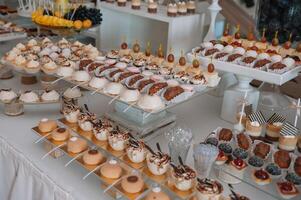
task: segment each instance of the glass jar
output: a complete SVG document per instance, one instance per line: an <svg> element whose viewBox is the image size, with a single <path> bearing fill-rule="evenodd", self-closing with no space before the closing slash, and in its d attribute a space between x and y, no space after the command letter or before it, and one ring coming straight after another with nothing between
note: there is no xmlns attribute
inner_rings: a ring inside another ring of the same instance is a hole
<svg viewBox="0 0 301 200"><path fill-rule="evenodd" d="M257 16L256 18L258 31L261 33L264 28L266 28L266 36L269 42L272 40L274 36L276 31L280 31L278 35L280 43L283 43L288 40L290 33L294 34L293 35L292 41L301 41L301 0L259 0L257 6Z"/></svg>

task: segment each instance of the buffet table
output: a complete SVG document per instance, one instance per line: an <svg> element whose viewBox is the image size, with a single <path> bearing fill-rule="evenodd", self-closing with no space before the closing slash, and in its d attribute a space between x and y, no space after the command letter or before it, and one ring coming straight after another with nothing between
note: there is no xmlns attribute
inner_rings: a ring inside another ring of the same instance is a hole
<svg viewBox="0 0 301 200"><path fill-rule="evenodd" d="M59 112L60 104L50 105L26 107L25 114L17 117L11 117L5 116L1 111L0 118L1 121L0 126L1 130L0 135L0 164L0 176L4 177L5 182L0 184L0 199L6 199L11 196L11 199L20 199L21 195L23 200L40 199L66 199L88 199L92 200L101 199L109 199L100 187L100 183L96 176L91 175L86 179L82 181L82 177L87 173L84 169L74 163L66 167L64 166L69 160L66 156L56 159L49 157L42 160L41 157L46 153L42 143L33 144L38 138L31 130L41 118L46 117L52 119L57 119L62 116ZM184 124L192 129L194 134L195 142L200 142L214 129L218 126L229 127L231 129L232 125L220 119L219 114L222 99L205 94L204 96L193 99L188 103L180 105L170 110L178 115L178 119L177 123ZM80 101L88 104L91 110L98 114L102 114L108 111L108 106L98 106L101 105L108 105L109 99L103 96L92 96L87 93ZM243 183L234 186L235 190L254 199L271 199L273 198ZM162 134L151 141L155 142L160 141L163 151L168 151L166 143L162 142L165 138ZM19 78L15 77L14 79L6 81L1 81L1 85L6 85L15 84L16 88L19 83ZM188 156L188 164L193 165L191 149ZM225 183L225 194L229 194L227 185Z"/></svg>

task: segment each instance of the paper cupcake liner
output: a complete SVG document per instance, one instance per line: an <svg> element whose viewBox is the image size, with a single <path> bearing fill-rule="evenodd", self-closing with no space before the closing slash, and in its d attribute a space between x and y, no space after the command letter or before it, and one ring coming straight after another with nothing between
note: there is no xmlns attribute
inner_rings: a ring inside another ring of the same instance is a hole
<svg viewBox="0 0 301 200"><path fill-rule="evenodd" d="M285 173L283 169L280 168L281 172L281 174L279 175L273 175L268 172L267 172L272 179L278 179L282 178ZM264 168L265 170L266 171L267 171L266 168L268 164L272 163L274 162L268 162L270 163L266 163Z"/></svg>
<svg viewBox="0 0 301 200"><path fill-rule="evenodd" d="M250 146L249 147L246 151L249 153L250 153L250 151L252 148L252 140L248 134L244 133L244 134L247 138L249 142ZM234 139L235 143L238 148L240 148L242 147L239 147L238 142L237 136L239 133L240 132L236 132L235 134L234 132Z"/></svg>
<svg viewBox="0 0 301 200"><path fill-rule="evenodd" d="M287 171L291 168L293 168L293 161L294 161L293 157L294 153L289 153L291 160L290 164L288 168L281 168L282 170ZM274 158L274 154L278 151L280 150L278 149L277 149L273 146L272 154L271 161L277 165L279 165L275 162Z"/></svg>
<svg viewBox="0 0 301 200"><path fill-rule="evenodd" d="M267 69L268 72L279 74L282 74L289 70L288 67L284 67L286 68L280 69L272 70L268 68Z"/></svg>
<svg viewBox="0 0 301 200"><path fill-rule="evenodd" d="M227 141L223 140L219 140L219 136L220 132L224 127L221 127L217 132L216 134L218 139L221 143L229 143L234 146L232 147L235 147L234 139L233 139L235 135L234 136L234 131L230 129L232 132L232 136L231 140Z"/></svg>
<svg viewBox="0 0 301 200"><path fill-rule="evenodd" d="M266 161L268 159L272 152L273 148L274 147L270 144L264 142L260 140L254 140L253 144L251 148L251 156L255 156L254 151L255 148L257 144L260 144L258 143L262 142L270 146L270 151L269 152L263 160Z"/></svg>

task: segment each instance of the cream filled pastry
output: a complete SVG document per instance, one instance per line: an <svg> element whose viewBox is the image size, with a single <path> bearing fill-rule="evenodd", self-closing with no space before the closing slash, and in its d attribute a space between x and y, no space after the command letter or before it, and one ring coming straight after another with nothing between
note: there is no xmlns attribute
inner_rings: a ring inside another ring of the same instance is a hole
<svg viewBox="0 0 301 200"><path fill-rule="evenodd" d="M64 91L63 96L70 99L77 98L81 97L82 96L81 91L78 87L76 88L67 88L65 92Z"/></svg>
<svg viewBox="0 0 301 200"><path fill-rule="evenodd" d="M122 91L124 87L123 86L121 83L111 82L107 84L104 88L104 92L110 95L116 96L119 95Z"/></svg>
<svg viewBox="0 0 301 200"><path fill-rule="evenodd" d="M149 153L146 158L147 161L147 165L150 172L155 175L162 175L166 173L169 168L170 158L170 156L161 152L156 152L158 153Z"/></svg>
<svg viewBox="0 0 301 200"><path fill-rule="evenodd" d="M186 165L180 165L178 166L173 166L172 178L173 178L174 185L178 190L183 191L187 191L191 189L193 187L194 181L196 177L196 173L193 169Z"/></svg>
<svg viewBox="0 0 301 200"><path fill-rule="evenodd" d="M159 187L155 187L151 190L152 191L148 193L145 199L146 200L170 200L169 196L163 192L161 188Z"/></svg>
<svg viewBox="0 0 301 200"><path fill-rule="evenodd" d="M108 138L109 144L112 149L116 151L122 151L126 148L129 138L129 134L125 131L120 130L117 126L117 129L110 132Z"/></svg>
<svg viewBox="0 0 301 200"><path fill-rule="evenodd" d="M100 168L100 171L101 175L107 178L112 179L117 179L121 177L122 173L122 169L116 160L111 160L107 162Z"/></svg>
<svg viewBox="0 0 301 200"><path fill-rule="evenodd" d="M146 94L142 96L141 97L138 102L138 106L143 109L149 111L154 111L159 110L165 107L165 105L162 100L158 95L148 95Z"/></svg>
<svg viewBox="0 0 301 200"><path fill-rule="evenodd" d="M47 74L51 74L55 73L58 67L55 62L51 61L47 63L42 66L42 70Z"/></svg>
<svg viewBox="0 0 301 200"><path fill-rule="evenodd" d="M132 103L138 101L138 100L140 96L140 92L136 89L125 89L127 90L123 90L120 95L120 100L130 103Z"/></svg>
<svg viewBox="0 0 301 200"><path fill-rule="evenodd" d="M97 150L95 149L91 149L84 153L84 154L82 158L84 163L87 165L96 165L100 164L103 160L104 159L103 155Z"/></svg>
<svg viewBox="0 0 301 200"><path fill-rule="evenodd" d="M221 195L223 191L223 186L218 181L205 178L207 179L201 179L203 180L198 179L197 188L196 186L197 192L197 196L199 200L219 200Z"/></svg>
<svg viewBox="0 0 301 200"><path fill-rule="evenodd" d="M79 114L78 119L78 124L83 131L92 131L93 129L93 124L96 120L96 115L93 113L87 112L83 112Z"/></svg>
<svg viewBox="0 0 301 200"><path fill-rule="evenodd" d="M11 90L13 89L0 89L0 100L5 103L9 103L17 97L17 94L13 91Z"/></svg>
<svg viewBox="0 0 301 200"><path fill-rule="evenodd" d="M60 66L62 67L58 68L57 72L56 72L58 76L65 77L71 77L74 71L73 67L69 66Z"/></svg>
<svg viewBox="0 0 301 200"><path fill-rule="evenodd" d="M126 147L127 156L130 160L131 162L136 163L140 163L144 161L146 157L146 153L147 153L144 142L142 141L138 141L134 139L131 138L129 141L129 144L127 148Z"/></svg>
<svg viewBox="0 0 301 200"><path fill-rule="evenodd" d="M20 97L20 100L25 103L34 103L39 101L40 99L39 97L35 92L31 91L27 91L23 93L22 93Z"/></svg>
<svg viewBox="0 0 301 200"><path fill-rule="evenodd" d="M68 140L67 145L67 151L71 153L76 153L74 154L80 153L86 150L87 148L87 141L81 138L77 137L72 137Z"/></svg>
<svg viewBox="0 0 301 200"><path fill-rule="evenodd" d="M25 71L29 73L35 73L39 72L40 68L40 64L39 62L34 60L30 60L26 65L25 67Z"/></svg>
<svg viewBox="0 0 301 200"><path fill-rule="evenodd" d="M79 106L72 104L66 104L68 105L64 106L63 110L63 114L67 122L72 123L77 123L78 121L78 117L80 114L80 110Z"/></svg>
<svg viewBox="0 0 301 200"><path fill-rule="evenodd" d="M106 120L102 120L104 121L98 121L93 123L93 133L96 139L100 141L106 141L108 140L108 136L111 131L113 131L113 128L110 122Z"/></svg>
<svg viewBox="0 0 301 200"><path fill-rule="evenodd" d="M54 90L49 90L51 91L45 91L41 96L42 101L58 101L60 97L59 93L58 92Z"/></svg>

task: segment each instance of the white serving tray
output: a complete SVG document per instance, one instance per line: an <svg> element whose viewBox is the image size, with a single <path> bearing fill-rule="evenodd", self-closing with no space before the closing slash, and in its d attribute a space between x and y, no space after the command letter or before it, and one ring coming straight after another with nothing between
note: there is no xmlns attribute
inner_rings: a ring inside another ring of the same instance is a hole
<svg viewBox="0 0 301 200"><path fill-rule="evenodd" d="M216 69L221 71L233 73L237 75L248 77L265 82L278 85L282 85L298 76L300 71L301 71L301 66L297 66L294 68L284 73L280 74L273 73L243 66L236 64L220 61L213 59L212 61L215 66ZM211 58L199 56L198 58L203 66L207 66L211 61ZM188 53L187 56L190 62L192 60L194 56L190 53Z"/></svg>

